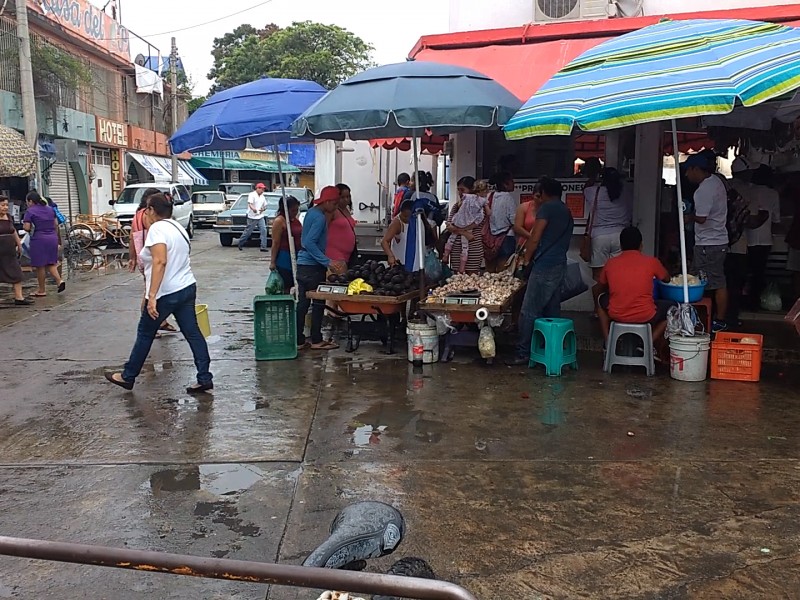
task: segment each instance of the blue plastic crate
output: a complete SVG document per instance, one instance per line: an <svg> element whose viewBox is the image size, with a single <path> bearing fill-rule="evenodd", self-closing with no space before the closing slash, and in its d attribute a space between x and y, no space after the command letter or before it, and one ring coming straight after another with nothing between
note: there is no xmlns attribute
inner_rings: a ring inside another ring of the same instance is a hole
<svg viewBox="0 0 800 600"><path fill-rule="evenodd" d="M289 295L269 296L255 296L253 303L254 313L254 325L255 357L257 361L276 360L289 360L297 357L296 306L293 297Z"/></svg>

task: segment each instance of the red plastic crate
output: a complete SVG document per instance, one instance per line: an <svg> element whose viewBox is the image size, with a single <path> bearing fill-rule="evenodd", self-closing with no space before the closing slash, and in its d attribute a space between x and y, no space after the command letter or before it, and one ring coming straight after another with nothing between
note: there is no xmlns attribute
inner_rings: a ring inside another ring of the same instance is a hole
<svg viewBox="0 0 800 600"><path fill-rule="evenodd" d="M754 382L758 382L760 378L763 344L763 336L758 334L719 332L716 336L711 346L711 375L712 379ZM756 344L743 342L744 339L755 340Z"/></svg>

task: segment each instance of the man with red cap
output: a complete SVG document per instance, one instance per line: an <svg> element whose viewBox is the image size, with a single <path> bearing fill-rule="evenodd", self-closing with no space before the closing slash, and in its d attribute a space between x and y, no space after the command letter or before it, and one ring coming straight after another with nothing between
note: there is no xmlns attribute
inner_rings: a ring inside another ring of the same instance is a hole
<svg viewBox="0 0 800 600"><path fill-rule="evenodd" d="M261 252L268 252L267 241L268 236L266 222L266 215L267 201L263 194L266 188L265 183L257 183L255 191L251 192L248 197L247 226L244 232L238 242L238 247L241 252L244 246L248 241L256 228L256 226L259 230Z"/></svg>
<svg viewBox="0 0 800 600"><path fill-rule="evenodd" d="M340 193L336 186L326 186L321 191L318 198L314 200L314 206L305 216L302 233L302 248L297 255L297 282L299 297L297 309L297 324L298 350L309 347L304 334L305 318L312 303L306 296L307 292L316 290L319 285L325 282L328 269L335 273L343 273L346 269L346 264L341 261L331 261L326 255L328 223L333 213L337 210ZM311 309L311 348L322 350L336 349L338 345L333 342L324 342L322 336L322 324L325 306L324 302L315 300Z"/></svg>

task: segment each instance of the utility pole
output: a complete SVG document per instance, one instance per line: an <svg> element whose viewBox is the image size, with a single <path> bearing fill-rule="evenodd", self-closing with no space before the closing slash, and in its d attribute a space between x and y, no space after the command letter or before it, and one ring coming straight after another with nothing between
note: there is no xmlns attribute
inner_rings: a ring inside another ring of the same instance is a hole
<svg viewBox="0 0 800 600"><path fill-rule="evenodd" d="M178 105L177 74L177 63L178 53L175 36L171 41L170 68L171 103L172 123L172 135L178 130L178 117L177 113ZM172 157L172 179L173 183L179 183L178 170L178 157L173 152ZM17 0L18 3L24 0Z"/></svg>
<svg viewBox="0 0 800 600"><path fill-rule="evenodd" d="M41 166L38 156L38 130L33 79L30 38L27 15L27 0L15 0L17 27L17 34L19 45L20 79L25 136L27 142L37 153L34 188L41 190Z"/></svg>

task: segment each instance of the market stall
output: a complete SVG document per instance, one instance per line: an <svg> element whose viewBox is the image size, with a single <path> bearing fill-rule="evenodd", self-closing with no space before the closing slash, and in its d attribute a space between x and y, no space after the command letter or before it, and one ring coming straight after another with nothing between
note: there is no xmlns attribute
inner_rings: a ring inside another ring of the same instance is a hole
<svg viewBox="0 0 800 600"><path fill-rule="evenodd" d="M425 303L420 306L420 312L435 320L441 331L444 330L442 360L447 363L453 359L456 347L477 347L488 364L492 364L495 354L494 329L500 327L511 318L514 301L518 294L524 293L524 282L516 278L509 272L503 273L487 273L481 276L473 275L454 275L443 285L431 291Z"/></svg>

